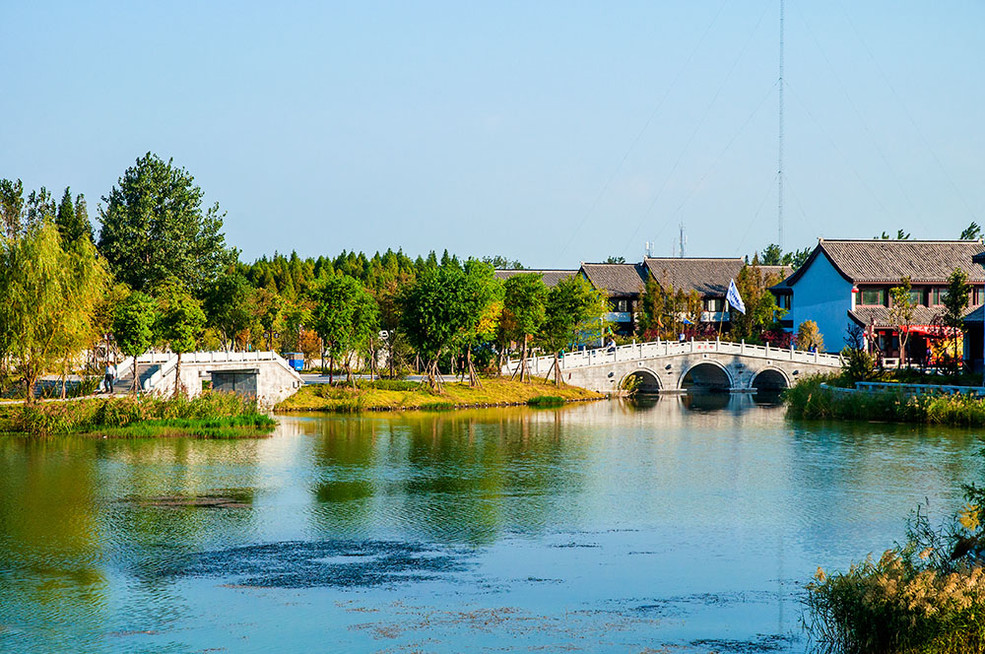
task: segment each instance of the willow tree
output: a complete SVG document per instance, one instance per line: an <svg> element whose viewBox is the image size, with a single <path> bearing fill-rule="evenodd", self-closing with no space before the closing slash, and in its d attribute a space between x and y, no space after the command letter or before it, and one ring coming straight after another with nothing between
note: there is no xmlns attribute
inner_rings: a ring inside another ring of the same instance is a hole
<svg viewBox="0 0 985 654"><path fill-rule="evenodd" d="M52 370L60 361L63 374L71 358L92 342L96 308L104 293L109 278L105 266L90 243L81 242L67 250L62 248L57 228L46 218L31 224L20 239L3 241L0 256L0 309L0 350L11 355L24 379L28 401L33 400L35 388L41 375Z"/></svg>
<svg viewBox="0 0 985 654"><path fill-rule="evenodd" d="M561 280L548 291L545 309L545 318L538 335L540 341L553 353L554 359L552 366L556 385L560 386L562 382L559 355L562 350L581 340L601 337L602 318L607 311L607 301L605 295L580 276L572 276Z"/></svg>

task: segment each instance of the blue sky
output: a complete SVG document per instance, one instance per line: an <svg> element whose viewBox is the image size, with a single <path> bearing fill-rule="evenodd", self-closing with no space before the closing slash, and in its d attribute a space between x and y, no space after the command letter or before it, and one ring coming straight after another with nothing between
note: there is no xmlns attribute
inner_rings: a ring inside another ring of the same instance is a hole
<svg viewBox="0 0 985 654"><path fill-rule="evenodd" d="M446 249L461 255L503 254L533 267L572 267L612 255L638 261L648 240L656 255L669 255L683 221L690 256L742 256L777 240L779 0L676 2L359 2L10 3L0 26L0 60L4 61L5 92L0 95L0 177L21 178L26 186L86 193L91 212L128 166L149 150L188 169L212 201L226 210L225 235L247 261L277 251L312 255L402 248L411 255ZM981 119L985 96L981 75L985 2L785 0L784 247L812 246L818 237L868 237L902 227L916 238L955 238L972 220L985 224L985 136Z"/></svg>

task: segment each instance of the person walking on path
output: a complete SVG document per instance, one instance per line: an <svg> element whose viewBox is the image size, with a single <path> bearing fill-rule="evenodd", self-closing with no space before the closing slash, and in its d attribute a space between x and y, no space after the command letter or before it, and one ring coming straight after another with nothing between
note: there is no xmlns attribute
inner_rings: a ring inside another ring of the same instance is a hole
<svg viewBox="0 0 985 654"><path fill-rule="evenodd" d="M108 361L106 366L104 380L106 394L112 394L117 370L114 363Z"/></svg>

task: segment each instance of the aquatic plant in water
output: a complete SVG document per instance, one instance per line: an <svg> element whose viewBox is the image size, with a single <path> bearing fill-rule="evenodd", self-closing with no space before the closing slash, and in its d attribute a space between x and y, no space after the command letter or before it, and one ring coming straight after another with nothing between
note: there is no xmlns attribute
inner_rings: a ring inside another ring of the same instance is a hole
<svg viewBox="0 0 985 654"><path fill-rule="evenodd" d="M980 654L985 651L985 531L982 525L985 490L972 485L965 487L966 507L943 526L934 528L921 506L911 517L906 542L888 550L875 562L871 557L843 572L828 575L819 567L814 579L806 588L804 624L811 638L813 651L834 654Z"/></svg>

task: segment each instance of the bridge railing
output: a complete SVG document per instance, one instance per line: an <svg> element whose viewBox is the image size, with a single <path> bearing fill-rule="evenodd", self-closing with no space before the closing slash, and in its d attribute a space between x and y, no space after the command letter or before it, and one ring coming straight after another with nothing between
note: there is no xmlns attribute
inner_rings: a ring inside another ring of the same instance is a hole
<svg viewBox="0 0 985 654"><path fill-rule="evenodd" d="M183 353L181 357L182 365L190 364L270 362L275 363L289 372L300 382L301 377L280 355L273 351L197 351ZM137 360L138 365L143 364L160 364L160 368L148 379L144 383L142 388L146 391L150 391L155 389L173 373L177 365L177 355L170 352L142 354Z"/></svg>
<svg viewBox="0 0 985 654"><path fill-rule="evenodd" d="M562 370L614 364L620 362L653 359L699 353L739 356L817 364L836 367L841 365L841 355L774 347L724 341L660 341L635 343L611 348L597 348L564 353L559 362ZM553 355L527 358L528 369L534 374L546 374L553 365ZM509 359L504 368L505 374L511 374L520 366L520 359Z"/></svg>

